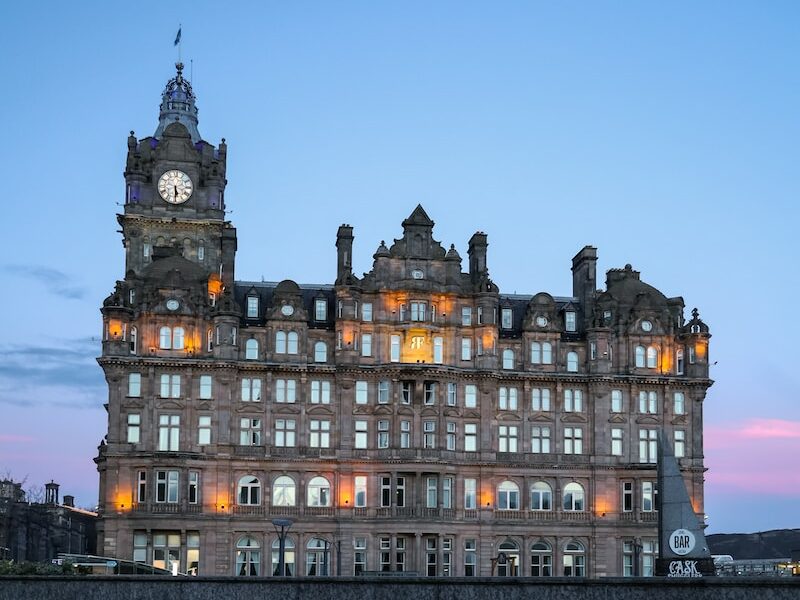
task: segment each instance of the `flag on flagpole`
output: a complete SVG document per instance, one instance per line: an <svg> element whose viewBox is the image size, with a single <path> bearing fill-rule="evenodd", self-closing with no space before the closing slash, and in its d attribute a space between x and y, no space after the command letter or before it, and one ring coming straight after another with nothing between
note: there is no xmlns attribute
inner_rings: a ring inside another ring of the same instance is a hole
<svg viewBox="0 0 800 600"><path fill-rule="evenodd" d="M174 42L174 46L176 46L180 43L181 39L181 32L182 28L179 28Z"/></svg>

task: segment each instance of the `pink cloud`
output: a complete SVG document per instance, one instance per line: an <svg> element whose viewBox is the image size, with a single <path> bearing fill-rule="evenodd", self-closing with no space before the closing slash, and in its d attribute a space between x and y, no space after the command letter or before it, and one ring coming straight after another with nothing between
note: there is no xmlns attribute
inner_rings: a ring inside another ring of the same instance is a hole
<svg viewBox="0 0 800 600"><path fill-rule="evenodd" d="M27 443L36 441L34 437L24 435L12 434L8 434L0 433L0 443Z"/></svg>
<svg viewBox="0 0 800 600"><path fill-rule="evenodd" d="M752 419L742 422L707 426L704 433L705 441L706 466L709 470L706 476L707 485L716 489L740 493L765 494L800 497L800 471L791 467L791 463L800 453L800 422L780 419Z"/></svg>

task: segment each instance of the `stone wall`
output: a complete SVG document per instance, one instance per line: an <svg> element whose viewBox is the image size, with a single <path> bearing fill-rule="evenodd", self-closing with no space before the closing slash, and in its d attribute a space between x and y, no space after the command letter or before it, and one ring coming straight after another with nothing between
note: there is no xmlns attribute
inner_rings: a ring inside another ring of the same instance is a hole
<svg viewBox="0 0 800 600"><path fill-rule="evenodd" d="M317 597L332 600L396 600L403 597L419 600L477 600L501 598L505 600L567 600L574 598L584 600L719 600L750 600L757 595L760 600L796 599L800 597L800 578L751 579L747 578L662 579L602 579L598 580L505 578L466 578L432 579L411 577L397 578L302 578L281 580L270 578L251 579L230 577L180 578L152 576L28 577L7 577L0 577L0 600L105 600L116 598L131 600L176 600L188 598L196 600L304 600Z"/></svg>

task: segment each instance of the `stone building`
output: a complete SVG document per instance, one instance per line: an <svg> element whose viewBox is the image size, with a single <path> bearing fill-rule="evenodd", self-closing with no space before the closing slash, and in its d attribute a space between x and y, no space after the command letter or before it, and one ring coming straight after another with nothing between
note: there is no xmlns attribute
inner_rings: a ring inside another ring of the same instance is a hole
<svg viewBox="0 0 800 600"><path fill-rule="evenodd" d="M409 214L396 241L378 244L371 271L358 278L352 270L353 227L340 225L336 238L336 275L332 285L237 281L234 276L237 229L225 219L226 143L213 147L198 132L194 93L180 66L164 90L156 135L128 138L124 211L119 217L125 252L125 275L103 305L102 367L109 385L107 437L96 460L100 474L100 553L194 573L269 576L280 572L281 557L286 575L355 574L377 571L410 571L430 575L600 576L650 574L657 541L656 434L662 428L674 445L697 514L703 514L702 406L708 386L708 329L695 310L687 321L682 297L669 298L643 281L630 265L607 272L604 289L598 289L595 247L583 247L572 260L572 295L504 294L488 274L487 234L476 232L468 242L466 266L455 246L443 247L434 237L433 222L420 205Z"/></svg>

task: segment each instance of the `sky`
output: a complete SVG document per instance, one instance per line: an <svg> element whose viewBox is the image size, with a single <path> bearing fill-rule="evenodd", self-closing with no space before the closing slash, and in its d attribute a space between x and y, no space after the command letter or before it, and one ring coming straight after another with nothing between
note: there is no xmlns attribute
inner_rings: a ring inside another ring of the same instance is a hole
<svg viewBox="0 0 800 600"><path fill-rule="evenodd" d="M796 408L800 377L793 355L800 328L790 305L797 296L800 106L800 3L779 1L573 2L504 1L294 2L7 2L0 3L0 161L6 191L0 228L0 271L7 292L0 296L0 473L38 487L53 478L84 507L97 503L96 447L106 431L105 384L95 358L100 352L100 304L123 274L124 257L116 217L124 198L123 173L129 130L144 138L155 132L161 91L174 72L176 31L182 27L182 57L198 98L200 133L212 144L228 140L228 217L238 227L237 279L329 283L335 278L337 225L347 222L355 227L354 271L368 271L379 242L401 236L401 222L420 202L435 222L434 236L466 257L467 240L477 229L488 233L490 274L503 293L571 295L571 258L587 243L599 248L598 274L631 263L644 281L698 309L711 330L712 386L705 401L706 513L711 534L800 527L796 509L800 496L800 417Z"/></svg>

